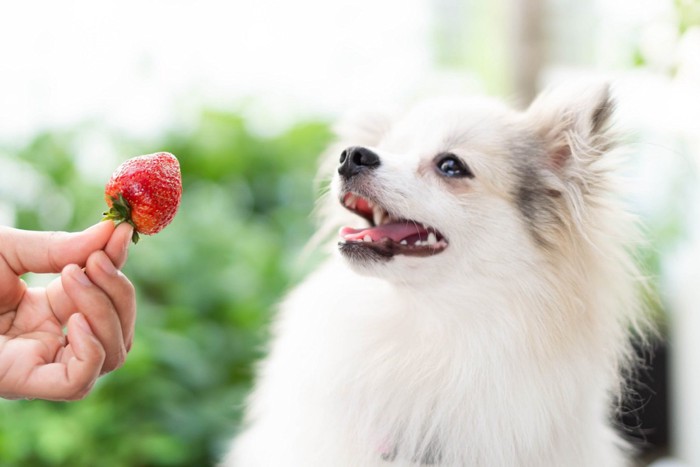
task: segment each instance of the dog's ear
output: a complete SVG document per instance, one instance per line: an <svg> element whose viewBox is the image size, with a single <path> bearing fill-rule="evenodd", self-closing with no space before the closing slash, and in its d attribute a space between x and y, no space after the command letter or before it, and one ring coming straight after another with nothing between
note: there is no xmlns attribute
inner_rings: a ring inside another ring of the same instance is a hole
<svg viewBox="0 0 700 467"><path fill-rule="evenodd" d="M612 147L613 139L609 133L610 118L615 106L610 94L610 86L606 83L597 85L562 87L541 94L531 105L526 114L537 135L544 144L545 164L556 173L564 174L567 170L593 161Z"/></svg>

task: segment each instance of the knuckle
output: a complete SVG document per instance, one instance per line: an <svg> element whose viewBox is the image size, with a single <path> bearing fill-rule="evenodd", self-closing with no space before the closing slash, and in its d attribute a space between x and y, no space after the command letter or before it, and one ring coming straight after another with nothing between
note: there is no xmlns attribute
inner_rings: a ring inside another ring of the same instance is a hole
<svg viewBox="0 0 700 467"><path fill-rule="evenodd" d="M56 231L52 231L47 233L48 236L46 244L48 245L47 257L52 270L57 271L61 270L62 266L58 260L56 256L57 255L56 248L54 247L63 236L61 232Z"/></svg>
<svg viewBox="0 0 700 467"><path fill-rule="evenodd" d="M98 265L97 260L96 252L93 252L87 257L86 262L86 268L88 268L92 270L96 269Z"/></svg>
<svg viewBox="0 0 700 467"><path fill-rule="evenodd" d="M104 365L102 370L102 374L105 374L115 370L123 366L126 360L127 351L123 344L116 352L111 358L108 358Z"/></svg>
<svg viewBox="0 0 700 467"><path fill-rule="evenodd" d="M95 349L95 353L96 361L103 362L107 359L107 354L105 348L101 345L97 345Z"/></svg>
<svg viewBox="0 0 700 467"><path fill-rule="evenodd" d="M136 291L134 286L125 275L124 277L124 282L123 286L122 295L125 299L125 303L129 303L131 307L135 307L136 297Z"/></svg>

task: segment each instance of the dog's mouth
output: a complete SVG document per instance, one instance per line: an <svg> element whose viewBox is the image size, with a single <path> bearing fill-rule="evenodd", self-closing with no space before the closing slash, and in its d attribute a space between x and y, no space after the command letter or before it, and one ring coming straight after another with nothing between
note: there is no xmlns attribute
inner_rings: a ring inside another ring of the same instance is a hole
<svg viewBox="0 0 700 467"><path fill-rule="evenodd" d="M361 249L368 249L381 256L387 258L397 255L416 256L430 256L441 252L448 246L448 242L438 230L415 220L405 219L394 215L378 203L355 193L346 193L340 197L342 205L352 212L365 219L370 223L370 227L357 229L349 227L343 227L340 231L340 247L343 252L354 253Z"/></svg>

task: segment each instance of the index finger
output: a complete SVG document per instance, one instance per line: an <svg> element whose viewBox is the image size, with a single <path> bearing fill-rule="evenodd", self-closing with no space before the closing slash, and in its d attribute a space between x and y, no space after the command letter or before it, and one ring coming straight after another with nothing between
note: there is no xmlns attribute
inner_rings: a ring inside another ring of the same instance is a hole
<svg viewBox="0 0 700 467"><path fill-rule="evenodd" d="M0 247L2 256L13 271L18 276L28 272L43 273L60 272L67 264L76 264L84 266L90 253L104 248L115 228L113 222L103 221L81 232L74 233L60 232L41 232L22 230L0 226Z"/></svg>
<svg viewBox="0 0 700 467"><path fill-rule="evenodd" d="M124 265L127 259L129 246L133 232L133 227L129 224L123 221L116 229L110 238L104 250L107 255L117 269L121 269Z"/></svg>

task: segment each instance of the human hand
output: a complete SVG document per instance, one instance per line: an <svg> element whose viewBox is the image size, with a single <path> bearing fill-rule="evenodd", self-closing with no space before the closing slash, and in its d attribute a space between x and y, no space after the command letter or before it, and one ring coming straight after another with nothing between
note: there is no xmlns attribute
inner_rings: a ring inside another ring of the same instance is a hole
<svg viewBox="0 0 700 467"><path fill-rule="evenodd" d="M0 226L0 396L6 398L39 398L53 400L78 400L87 395L100 375L116 369L123 364L133 339L136 306L133 286L119 270L126 261L132 228L124 222L115 228L113 222L102 222L79 233L24 231ZM28 288L20 276L26 273L62 273L45 288Z"/></svg>

